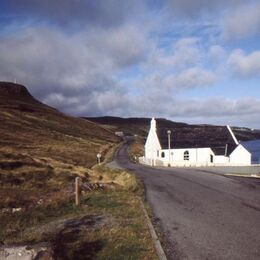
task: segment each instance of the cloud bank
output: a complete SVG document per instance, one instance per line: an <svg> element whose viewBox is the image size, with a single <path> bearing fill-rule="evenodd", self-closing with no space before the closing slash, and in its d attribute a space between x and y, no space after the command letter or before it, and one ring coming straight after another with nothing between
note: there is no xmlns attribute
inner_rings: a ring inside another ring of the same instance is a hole
<svg viewBox="0 0 260 260"><path fill-rule="evenodd" d="M202 0L166 1L119 1L115 0L101 1L65 0L61 1L11 0L2 5L0 12L0 80L16 81L27 86L34 95L43 101L67 113L80 116L114 115L121 116L156 116L196 123L209 123L246 125L260 128L258 121L260 97L258 93L260 70L260 51L258 47L259 10L257 1L209 1Z"/></svg>

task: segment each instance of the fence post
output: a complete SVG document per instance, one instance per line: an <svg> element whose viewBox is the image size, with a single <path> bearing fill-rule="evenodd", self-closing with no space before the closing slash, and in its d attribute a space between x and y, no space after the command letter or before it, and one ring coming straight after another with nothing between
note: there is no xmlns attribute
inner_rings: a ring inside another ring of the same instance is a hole
<svg viewBox="0 0 260 260"><path fill-rule="evenodd" d="M79 188L80 177L76 177L75 180L75 203L77 207L80 203L80 186Z"/></svg>

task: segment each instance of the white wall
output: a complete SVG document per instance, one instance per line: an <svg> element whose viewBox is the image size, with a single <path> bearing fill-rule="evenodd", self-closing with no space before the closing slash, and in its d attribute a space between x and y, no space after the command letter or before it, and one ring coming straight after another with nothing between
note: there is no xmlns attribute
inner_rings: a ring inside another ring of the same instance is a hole
<svg viewBox="0 0 260 260"><path fill-rule="evenodd" d="M156 159L157 155L157 151L161 149L161 147L156 131L156 122L154 118L151 120L151 124L147 139L145 145L145 158L150 159Z"/></svg>
<svg viewBox="0 0 260 260"><path fill-rule="evenodd" d="M145 145L145 157L148 158L155 159L157 156L157 151L161 149L161 148L156 132L152 131L150 131L146 142Z"/></svg>
<svg viewBox="0 0 260 260"><path fill-rule="evenodd" d="M214 161L214 154L210 148L192 148L188 149L171 149L170 152L170 157L169 155L169 151L168 149L164 149L159 151L159 156L158 158L165 164L163 165L167 165L170 163L171 166L189 166L200 165L200 166L204 165L208 165L212 164L210 161L210 155L212 155ZM184 160L184 154L185 150L189 152L189 160ZM163 151L165 155L164 159L162 156L161 156Z"/></svg>
<svg viewBox="0 0 260 260"><path fill-rule="evenodd" d="M143 157L139 157L138 160L139 158L139 163L148 165L153 166L167 166L162 160L158 159L154 159Z"/></svg>
<svg viewBox="0 0 260 260"><path fill-rule="evenodd" d="M229 163L229 157L221 155L215 155L214 158L214 164L217 165L225 165Z"/></svg>
<svg viewBox="0 0 260 260"><path fill-rule="evenodd" d="M251 165L251 153L249 153L240 143L236 148L230 155L230 164L235 165Z"/></svg>
<svg viewBox="0 0 260 260"><path fill-rule="evenodd" d="M201 148L179 149L170 149L170 159L169 157L169 153L168 149L159 150L159 157L157 157L157 151L156 153L156 157L152 158L142 158L139 162L153 166L168 166L170 161L170 166L183 167L197 166L195 167L203 166L216 166L220 165L225 166L240 166L251 165L251 155L242 145L238 145L236 149L231 153L230 157L225 156L221 155L214 156L213 151L209 148ZM189 150L189 161L184 160L184 152ZM210 162L210 155L213 155L213 163ZM162 158L161 155L163 151L166 157Z"/></svg>

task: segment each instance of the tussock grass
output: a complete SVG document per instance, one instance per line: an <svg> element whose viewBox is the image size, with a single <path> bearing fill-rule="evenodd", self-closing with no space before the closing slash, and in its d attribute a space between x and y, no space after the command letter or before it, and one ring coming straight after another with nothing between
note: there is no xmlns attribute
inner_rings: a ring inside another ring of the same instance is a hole
<svg viewBox="0 0 260 260"><path fill-rule="evenodd" d="M96 166L90 174L90 177L93 182L112 183L119 185L121 188L130 191L136 191L138 188L138 183L136 177L132 174L122 170L116 170L108 168L102 165L103 166Z"/></svg>
<svg viewBox="0 0 260 260"><path fill-rule="evenodd" d="M118 149L120 148L123 142L121 142L117 144L110 148L107 152L105 157L103 161L103 163L107 163L113 161L113 158Z"/></svg>

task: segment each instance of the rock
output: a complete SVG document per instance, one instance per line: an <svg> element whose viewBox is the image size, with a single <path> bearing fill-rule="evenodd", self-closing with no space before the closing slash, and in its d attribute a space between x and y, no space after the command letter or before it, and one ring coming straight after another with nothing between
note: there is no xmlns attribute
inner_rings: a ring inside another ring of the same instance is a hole
<svg viewBox="0 0 260 260"><path fill-rule="evenodd" d="M3 208L2 210L1 208L1 213L7 213L11 212L11 209L9 208Z"/></svg>
<svg viewBox="0 0 260 260"><path fill-rule="evenodd" d="M32 246L4 246L0 247L0 259L3 260L37 260L51 260L53 259L52 254L52 252L49 244L45 243L39 243L41 244L36 244Z"/></svg>
<svg viewBox="0 0 260 260"><path fill-rule="evenodd" d="M43 203L43 199L39 199L41 200L37 201L37 204L40 205Z"/></svg>
<svg viewBox="0 0 260 260"><path fill-rule="evenodd" d="M12 213L19 212L23 209L21 208L12 208Z"/></svg>

